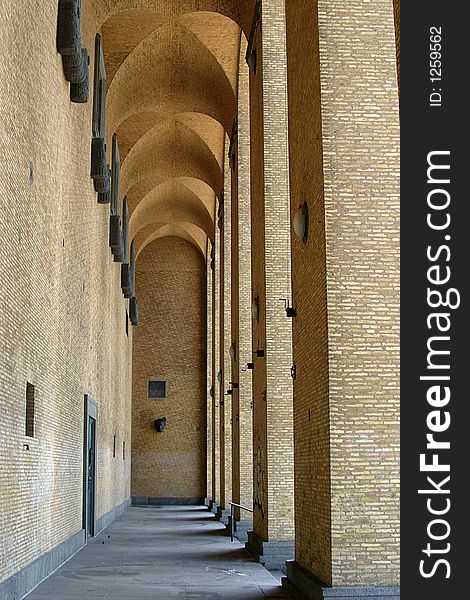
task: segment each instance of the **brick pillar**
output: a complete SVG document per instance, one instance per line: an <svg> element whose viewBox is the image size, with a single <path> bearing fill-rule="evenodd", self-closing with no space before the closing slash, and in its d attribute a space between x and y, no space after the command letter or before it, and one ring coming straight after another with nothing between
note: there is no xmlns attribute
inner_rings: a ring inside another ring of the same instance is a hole
<svg viewBox="0 0 470 600"><path fill-rule="evenodd" d="M231 399L232 405L231 421L232 425L232 500L240 504L240 416L239 393L239 313L239 251L238 247L239 241L238 206L238 164L237 119L233 120L229 152L229 162L231 173L231 302L231 338L227 342L232 350L232 357L230 363L231 381L234 382ZM239 510L235 509L235 518L239 521Z"/></svg>
<svg viewBox="0 0 470 600"><path fill-rule="evenodd" d="M292 322L286 316L281 298L291 299L291 284L288 151L287 138L287 78L285 36L284 0L273 0L263 3L261 23L256 29L253 48L256 52L255 72L250 68L252 251L252 293L259 306L259 319L253 319L253 351L258 353L254 359L253 381L254 511L253 531L249 536L248 549L270 568L283 568L285 559L293 557L293 396L291 372L292 358Z"/></svg>
<svg viewBox="0 0 470 600"><path fill-rule="evenodd" d="M220 399L220 385L218 380L218 376L220 369L220 357L219 353L220 339L220 257L219 253L220 245L220 231L217 225L217 216L215 219L213 254L212 287L212 320L213 324L212 331L212 395L212 486L213 494L211 508L214 511L220 503L220 407L219 403Z"/></svg>
<svg viewBox="0 0 470 600"><path fill-rule="evenodd" d="M249 76L245 61L247 42L243 35L241 41L240 64L238 86L238 118L233 121L229 157L231 168L231 245L232 261L231 298L231 338L234 350L234 356L231 363L232 379L235 384L232 395L232 493L234 502L252 509L253 499L252 403L251 373L245 365L252 360L251 325L251 233L250 210L250 170L249 159L250 155L249 120ZM237 522L237 534L240 539L247 540L246 531L252 528L252 515L248 512L235 509L235 515Z"/></svg>
<svg viewBox="0 0 470 600"><path fill-rule="evenodd" d="M223 328L221 328L220 350L223 375L221 402L223 402L223 424L222 422L224 441L224 503L225 513L220 515L221 519L225 522L230 511L229 503L232 499L232 396L226 393L230 387L231 375L231 361L229 351L231 340L231 176L229 162L225 152L224 161L224 204L222 217L223 223L221 235L221 242L223 246ZM225 148L228 149L228 141Z"/></svg>
<svg viewBox="0 0 470 600"><path fill-rule="evenodd" d="M211 260L212 244L209 238L207 242L206 257L207 299L207 334L206 338L207 350L207 404L206 427L207 453L207 479L206 504L209 505L209 502L214 499L213 480L212 470L213 464L213 454L214 450L213 445L212 427L213 419L213 403L212 392L213 380L212 347L213 337L212 330L213 326L212 297L213 272L211 268Z"/></svg>
<svg viewBox="0 0 470 600"><path fill-rule="evenodd" d="M398 597L399 537L399 428L399 315L398 310L399 268L399 133L393 4L382 0L373 0L366 6L359 0L312 0L301 3L286 0L288 63L291 221L304 201L308 209L308 237L305 241L292 234L292 264L293 292L297 315L293 320L293 343L296 378L294 384L295 472L295 561L288 564L286 586L295 598L323 598L326 586L345 589L337 593L353 598Z"/></svg>

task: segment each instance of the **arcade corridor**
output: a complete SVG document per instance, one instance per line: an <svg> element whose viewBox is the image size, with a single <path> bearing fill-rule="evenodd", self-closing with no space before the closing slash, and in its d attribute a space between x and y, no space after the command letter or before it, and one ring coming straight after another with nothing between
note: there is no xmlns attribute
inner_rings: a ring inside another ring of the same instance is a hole
<svg viewBox="0 0 470 600"><path fill-rule="evenodd" d="M133 507L102 532L56 572L27 596L28 600L95 600L170 600L174 598L180 600L257 600L290 598L273 576L251 558L238 541L232 543L224 533L224 528L205 507L189 506L167 506L163 507Z"/></svg>
<svg viewBox="0 0 470 600"><path fill-rule="evenodd" d="M0 600L41 599L236 599L287 598L318 600L334 595L361 600L399 598L399 102L397 72L399 48L399 0L19 0L0 0L0 391ZM233 516L246 536L246 550L221 534L233 503L247 509ZM286 573L282 588L257 561Z"/></svg>

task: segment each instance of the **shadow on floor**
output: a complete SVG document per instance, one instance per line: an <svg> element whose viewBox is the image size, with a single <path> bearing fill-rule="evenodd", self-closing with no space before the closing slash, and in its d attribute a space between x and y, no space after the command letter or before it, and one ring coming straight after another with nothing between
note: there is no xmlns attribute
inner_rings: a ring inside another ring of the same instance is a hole
<svg viewBox="0 0 470 600"><path fill-rule="evenodd" d="M105 530L92 539L81 551L27 596L27 600L96 600L200 600L258 600L290 598L276 579L249 555L238 541L231 543L221 523L215 520L206 507L184 506L145 507L131 508Z"/></svg>

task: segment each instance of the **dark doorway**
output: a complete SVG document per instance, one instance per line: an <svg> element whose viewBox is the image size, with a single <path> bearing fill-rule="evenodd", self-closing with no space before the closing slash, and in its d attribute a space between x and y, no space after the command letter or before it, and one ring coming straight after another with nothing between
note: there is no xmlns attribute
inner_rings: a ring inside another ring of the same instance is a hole
<svg viewBox="0 0 470 600"><path fill-rule="evenodd" d="M96 491L96 437L97 415L97 406L90 396L85 395L84 434L84 479L83 502L83 527L86 531L86 538L95 536L95 513Z"/></svg>

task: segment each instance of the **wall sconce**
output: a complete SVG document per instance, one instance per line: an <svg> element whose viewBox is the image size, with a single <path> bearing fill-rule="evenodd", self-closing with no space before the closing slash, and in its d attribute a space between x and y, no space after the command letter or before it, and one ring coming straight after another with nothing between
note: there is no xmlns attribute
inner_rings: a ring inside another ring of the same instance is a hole
<svg viewBox="0 0 470 600"><path fill-rule="evenodd" d="M256 296L253 300L252 302L251 309L252 318L256 320L257 321L259 321L260 305L259 300L259 296Z"/></svg>
<svg viewBox="0 0 470 600"><path fill-rule="evenodd" d="M262 349L257 349L257 350L253 352L253 356L254 354L257 357L261 357L262 359L265 355L265 351Z"/></svg>
<svg viewBox="0 0 470 600"><path fill-rule="evenodd" d="M229 354L232 360L235 361L236 357L236 345L233 341L229 349Z"/></svg>
<svg viewBox="0 0 470 600"><path fill-rule="evenodd" d="M209 394L212 399L214 396L214 388L212 385L209 391Z"/></svg>
<svg viewBox="0 0 470 600"><path fill-rule="evenodd" d="M304 203L298 207L293 220L293 226L295 234L306 244L308 239L308 206L305 200Z"/></svg>
<svg viewBox="0 0 470 600"><path fill-rule="evenodd" d="M222 370L219 370L218 374L217 375L217 379L219 383L222 383L223 375Z"/></svg>
<svg viewBox="0 0 470 600"><path fill-rule="evenodd" d="M165 417L157 419L154 422L154 426L157 432L163 432L166 426L167 419Z"/></svg>
<svg viewBox="0 0 470 600"><path fill-rule="evenodd" d="M249 362L246 364L246 368L249 370L253 370L255 365L254 366L254 362Z"/></svg>
<svg viewBox="0 0 470 600"><path fill-rule="evenodd" d="M296 309L294 306L290 306L289 300L282 298L281 297L280 301L284 301L285 307L286 316L290 318L296 317L297 316Z"/></svg>

